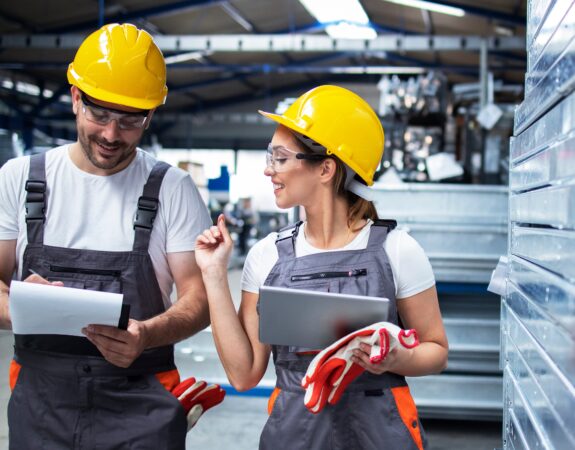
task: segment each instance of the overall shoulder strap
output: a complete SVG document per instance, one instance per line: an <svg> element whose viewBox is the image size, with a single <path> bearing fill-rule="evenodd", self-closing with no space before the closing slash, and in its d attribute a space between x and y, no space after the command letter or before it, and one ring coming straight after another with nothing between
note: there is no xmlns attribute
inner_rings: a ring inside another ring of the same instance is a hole
<svg viewBox="0 0 575 450"><path fill-rule="evenodd" d="M388 219L377 219L371 226L370 234L368 243L368 247L373 247L371 246L377 245L381 246L385 241L389 232L396 228L397 224L396 220Z"/></svg>
<svg viewBox="0 0 575 450"><path fill-rule="evenodd" d="M133 225L135 231L133 249L135 251L147 252L154 221L156 217L159 207L159 192L165 175L171 166L165 162L157 161L150 173L147 181L143 189L142 195L138 198L137 209Z"/></svg>
<svg viewBox="0 0 575 450"><path fill-rule="evenodd" d="M43 244L44 227L46 216L46 186L45 163L45 152L30 157L29 175L25 185L26 195L25 203L26 213L25 219L27 226L27 233L28 243L39 244Z"/></svg>
<svg viewBox="0 0 575 450"><path fill-rule="evenodd" d="M397 227L397 221L392 219L377 219L376 221L375 219L373 226L382 226L388 228L388 232L391 231Z"/></svg>
<svg viewBox="0 0 575 450"><path fill-rule="evenodd" d="M295 224L288 226L280 230L276 239L276 246L278 251L278 255L280 259L285 258L295 258L295 240L298 234L300 226L304 223L300 221Z"/></svg>

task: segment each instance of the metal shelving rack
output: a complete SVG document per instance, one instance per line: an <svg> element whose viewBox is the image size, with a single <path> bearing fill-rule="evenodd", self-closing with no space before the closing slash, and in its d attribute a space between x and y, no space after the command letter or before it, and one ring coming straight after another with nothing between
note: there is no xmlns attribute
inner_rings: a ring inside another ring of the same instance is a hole
<svg viewBox="0 0 575 450"><path fill-rule="evenodd" d="M508 270L506 291L501 310L501 362L504 372L504 449L575 449L575 419L572 411L575 404L575 267L575 99L575 2L571 0L534 0L529 3L527 41L528 63L525 86L525 100L517 109L514 132L510 148L510 180Z"/></svg>
<svg viewBox="0 0 575 450"><path fill-rule="evenodd" d="M499 367L500 298L486 290L491 276L501 255L505 254L507 246L508 189L504 186L437 184L405 184L378 188L376 203L379 217L396 219L400 227L406 228L424 249L433 267L442 315L450 346L448 368L439 375L408 379L420 414L424 417L482 420L499 420L502 416L502 373Z"/></svg>

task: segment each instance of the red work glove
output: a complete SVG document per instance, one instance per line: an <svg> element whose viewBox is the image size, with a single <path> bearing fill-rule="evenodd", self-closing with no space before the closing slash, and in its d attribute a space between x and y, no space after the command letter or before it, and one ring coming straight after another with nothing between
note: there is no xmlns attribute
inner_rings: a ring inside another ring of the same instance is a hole
<svg viewBox="0 0 575 450"><path fill-rule="evenodd" d="M302 386L306 391L304 402L307 408L313 413L319 413L327 403L334 405L338 402L348 385L362 373L364 369L350 360L354 349L358 348L361 342L371 345L370 359L372 363L378 363L384 360L392 349L399 345L409 348L413 348L419 344L415 330L404 330L388 322L379 322L351 333L332 344L317 355L308 367L306 374L302 380Z"/></svg>
<svg viewBox="0 0 575 450"><path fill-rule="evenodd" d="M197 381L193 376L183 381L172 390L172 394L178 398L187 415L188 431L195 425L204 412L222 402L225 396L225 392L218 384L209 385L204 381Z"/></svg>

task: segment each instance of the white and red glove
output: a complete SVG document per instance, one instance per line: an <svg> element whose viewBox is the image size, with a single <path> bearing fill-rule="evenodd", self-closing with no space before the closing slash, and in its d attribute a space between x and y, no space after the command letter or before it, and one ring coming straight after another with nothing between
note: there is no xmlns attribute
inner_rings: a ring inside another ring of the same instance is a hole
<svg viewBox="0 0 575 450"><path fill-rule="evenodd" d="M391 350L400 345L406 348L413 348L419 344L416 330L404 330L389 322L378 322L364 328L348 334L317 354L310 364L302 381L302 386L306 391L304 402L309 411L313 413L319 413L327 403L335 405L349 384L363 373L364 369L351 361L353 350L360 347L360 343L371 345L370 361L375 364L382 362L387 356Z"/></svg>
<svg viewBox="0 0 575 450"><path fill-rule="evenodd" d="M177 397L184 409L187 415L188 431L195 425L203 413L222 402L225 396L225 392L218 384L209 385L204 381L198 381L193 377L185 380L179 384L171 391L173 395Z"/></svg>

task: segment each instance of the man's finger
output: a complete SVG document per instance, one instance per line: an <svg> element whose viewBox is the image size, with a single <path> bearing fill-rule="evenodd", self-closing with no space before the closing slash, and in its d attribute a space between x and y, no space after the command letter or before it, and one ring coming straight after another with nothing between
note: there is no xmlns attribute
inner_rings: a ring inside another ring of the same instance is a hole
<svg viewBox="0 0 575 450"><path fill-rule="evenodd" d="M125 354L125 349L126 343L119 341L114 340L100 335L92 335L88 337L92 343L98 347L101 351L112 352L120 354Z"/></svg>
<svg viewBox="0 0 575 450"><path fill-rule="evenodd" d="M127 331L119 329L115 327L103 325L94 325L92 324L82 329L82 333L91 335L93 337L101 336L120 342L124 343L128 341L129 335Z"/></svg>
<svg viewBox="0 0 575 450"><path fill-rule="evenodd" d="M126 355L125 350L126 350L126 346L115 341L99 336L101 337L87 337L96 347L107 361L115 365L122 367L127 367L135 360L135 356Z"/></svg>

